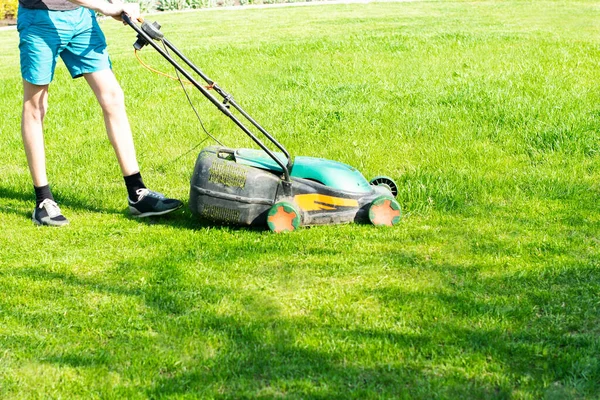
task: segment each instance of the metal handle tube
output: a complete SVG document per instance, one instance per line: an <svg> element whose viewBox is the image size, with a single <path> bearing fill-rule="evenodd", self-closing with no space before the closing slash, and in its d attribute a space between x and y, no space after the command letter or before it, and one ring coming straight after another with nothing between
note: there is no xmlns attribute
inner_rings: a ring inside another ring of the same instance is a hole
<svg viewBox="0 0 600 400"><path fill-rule="evenodd" d="M162 39L166 46L170 49L184 62L205 81L212 86L215 91L221 95L224 99L228 99L229 104L231 105L239 112L253 125L278 148L284 153L288 161L287 166L289 170L291 167L291 158L288 152L283 145L282 145L241 107L234 99L205 74L190 60L169 41L165 38Z"/></svg>
<svg viewBox="0 0 600 400"><path fill-rule="evenodd" d="M170 49L183 61L195 72L205 81L211 86L215 83L205 74L190 60L178 49L169 41L165 38L161 39L165 45Z"/></svg>
<svg viewBox="0 0 600 400"><path fill-rule="evenodd" d="M287 165L290 170L291 168L291 158L287 150L270 134L256 121L243 109L233 100L231 100L230 104L251 123L265 136L278 148L284 153L288 160L288 164Z"/></svg>
<svg viewBox="0 0 600 400"><path fill-rule="evenodd" d="M126 23L140 35L162 56L186 78L210 101L224 114L228 117L264 151L282 168L284 175L285 182L290 182L289 167L289 156L288 163L284 164L275 156L271 150L267 147L234 115L217 99L205 88L186 70L182 67L168 54L159 46L141 29L135 24L127 14L123 13L122 16L123 21Z"/></svg>

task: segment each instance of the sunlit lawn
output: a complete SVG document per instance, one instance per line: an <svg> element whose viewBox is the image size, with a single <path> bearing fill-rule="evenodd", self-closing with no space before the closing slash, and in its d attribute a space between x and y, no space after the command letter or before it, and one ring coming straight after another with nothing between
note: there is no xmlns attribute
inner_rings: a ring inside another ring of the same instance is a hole
<svg viewBox="0 0 600 400"><path fill-rule="evenodd" d="M0 397L5 398L525 398L600 398L600 164L598 156L600 133L600 8L595 1L548 1L416 2L218 10L150 16L162 23L164 34L294 153L335 159L357 167L368 178L383 174L398 180L405 217L399 226L389 229L352 225L305 228L291 234L218 226L195 219L187 209L166 218L140 222L127 216L124 185L104 131L101 113L83 80L72 81L61 64L51 89L46 131L49 176L55 196L72 224L63 229L36 228L30 219L34 198L19 132L21 92L16 31L0 31L0 225ZM178 84L141 68L133 53L134 31L107 19L101 23L108 39L114 70L125 91L143 175L151 188L187 201L192 167L205 137ZM192 97L207 129L230 147L252 146L251 142L197 92ZM149 47L140 53L145 63L172 74L170 66Z"/></svg>

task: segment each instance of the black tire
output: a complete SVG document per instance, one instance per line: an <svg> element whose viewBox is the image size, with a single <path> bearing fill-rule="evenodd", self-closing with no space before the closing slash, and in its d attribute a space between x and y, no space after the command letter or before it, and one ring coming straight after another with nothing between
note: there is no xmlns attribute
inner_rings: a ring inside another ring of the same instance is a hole
<svg viewBox="0 0 600 400"><path fill-rule="evenodd" d="M391 178L386 176L377 176L370 181L370 184L374 186L383 186L387 188L391 193L393 197L396 197L398 193L398 186L395 181Z"/></svg>

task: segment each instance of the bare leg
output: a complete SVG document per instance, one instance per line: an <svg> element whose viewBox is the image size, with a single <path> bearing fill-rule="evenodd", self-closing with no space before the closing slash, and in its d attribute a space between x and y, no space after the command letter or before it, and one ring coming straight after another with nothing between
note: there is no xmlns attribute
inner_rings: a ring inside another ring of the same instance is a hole
<svg viewBox="0 0 600 400"><path fill-rule="evenodd" d="M107 135L114 150L123 176L128 176L139 172L131 130L126 113L123 92L111 69L83 75L92 89L101 107L103 112Z"/></svg>
<svg viewBox="0 0 600 400"><path fill-rule="evenodd" d="M41 187L48 184L46 172L43 130L43 122L48 103L48 85L35 85L23 80L24 94L21 127L21 132L29 168L32 178L34 186Z"/></svg>
<svg viewBox="0 0 600 400"><path fill-rule="evenodd" d="M111 70L104 70L84 75L87 81L94 92L102 108L108 137L115 151L123 176L131 178L139 172L132 135L125 108L123 91ZM145 191L137 191L129 193L129 209L132 215L138 217L143 217L163 215L182 207L181 201L167 198L160 194L149 190L142 185ZM128 192L133 191L134 187L125 180ZM137 175L138 183L141 183L141 177Z"/></svg>

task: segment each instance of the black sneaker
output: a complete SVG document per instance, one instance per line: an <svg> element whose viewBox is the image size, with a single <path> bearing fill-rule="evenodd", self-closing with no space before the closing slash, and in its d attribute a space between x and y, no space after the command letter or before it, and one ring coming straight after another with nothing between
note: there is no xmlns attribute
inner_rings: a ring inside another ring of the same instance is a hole
<svg viewBox="0 0 600 400"><path fill-rule="evenodd" d="M163 215L173 211L181 207L183 203L179 200L166 198L163 194L148 190L145 188L143 189L139 189L135 192L138 196L138 200L135 202L128 198L129 209L132 215L136 217L143 217Z"/></svg>
<svg viewBox="0 0 600 400"><path fill-rule="evenodd" d="M60 209L56 203L56 202L50 199L44 199L34 210L32 216L32 220L36 225L55 226L60 227L68 224L69 222L62 214Z"/></svg>

